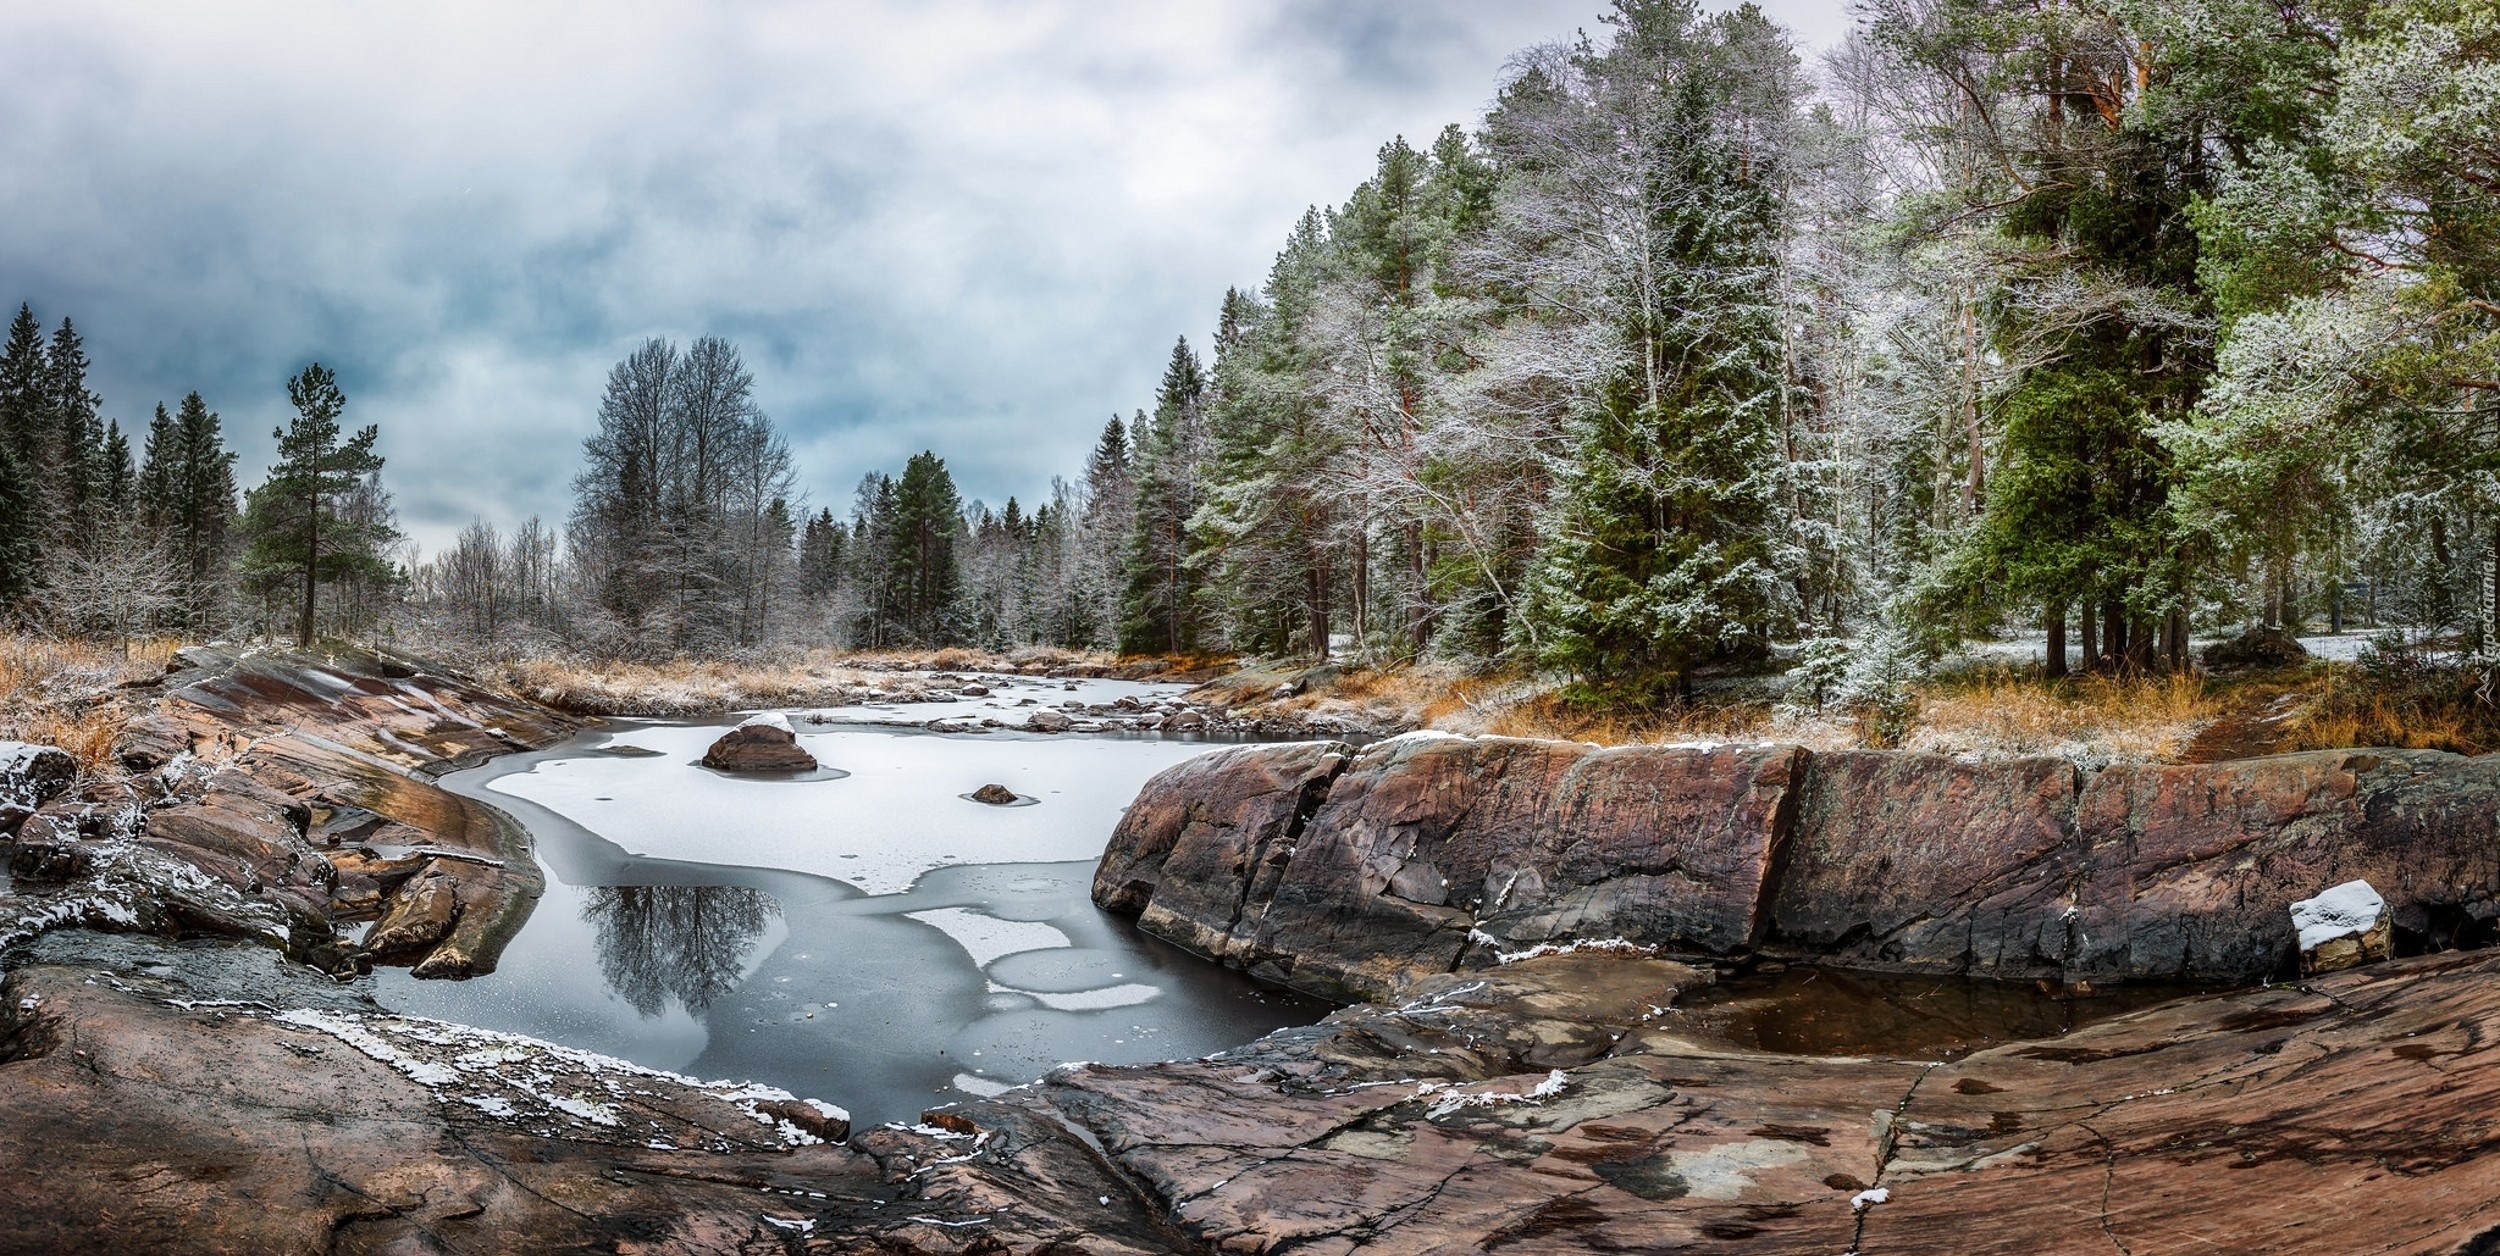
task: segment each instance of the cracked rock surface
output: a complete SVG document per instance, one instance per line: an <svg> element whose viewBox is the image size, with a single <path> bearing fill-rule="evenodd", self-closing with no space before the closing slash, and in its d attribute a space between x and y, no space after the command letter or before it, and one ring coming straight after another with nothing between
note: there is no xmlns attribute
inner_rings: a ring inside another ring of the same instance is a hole
<svg viewBox="0 0 2500 1256"><path fill-rule="evenodd" d="M828 1106L750 1087L683 1079L501 1035L392 1016L257 949L193 950L67 933L8 978L0 1018L0 1124L41 1135L0 1140L0 1178L12 1186L0 1251L553 1251L1009 1253L1742 1251L1748 1253L2483 1252L2500 1238L2500 1099L2500 954L2451 952L2286 985L2175 1001L2045 1040L2012 1043L1955 1061L1809 1057L1745 1050L1680 1023L1674 1000L1709 976L1677 962L1587 951L1418 980L1398 996L1201 1060L1119 1067L1068 1065L1029 1087L837 1142Z"/></svg>
<svg viewBox="0 0 2500 1256"><path fill-rule="evenodd" d="M2500 758L2407 751L2326 751L2211 764L2115 767L2087 776L2062 759L1967 763L1934 755L1877 751L1814 753L1795 747L1613 747L1493 737L1409 734L1356 749L1339 742L1243 747L1176 766L1149 782L1114 834L1093 891L1100 906L1139 914L1142 929L1261 977L1335 999L1378 999L1422 974L1470 970L1545 948L1610 941L1718 955L1756 953L1883 970L2077 982L2169 980L2240 984L2291 972L2295 938L2287 907L2337 883L2365 878L2386 896L2397 935L2426 950L2491 939L2500 910Z"/></svg>

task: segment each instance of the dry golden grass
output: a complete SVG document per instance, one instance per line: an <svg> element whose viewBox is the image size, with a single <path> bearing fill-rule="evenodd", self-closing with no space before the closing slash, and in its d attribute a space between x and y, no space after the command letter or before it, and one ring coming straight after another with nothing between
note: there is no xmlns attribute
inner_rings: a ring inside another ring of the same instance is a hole
<svg viewBox="0 0 2500 1256"><path fill-rule="evenodd" d="M2176 761L2224 704L2196 677L2092 678L2051 684L2005 671L1935 681L1917 689L1906 727L1893 745L1972 758L2057 754L2087 761ZM1571 702L1552 687L1514 676L1434 677L1410 672L1401 679L1365 678L1365 692L1397 691L1420 712L1422 726L1463 733L1560 739L1613 745L1688 742L1783 742L1824 750L1868 747L1883 743L1871 721L1836 709L1819 715L1779 709L1761 700L1698 702L1639 712Z"/></svg>
<svg viewBox="0 0 2500 1256"><path fill-rule="evenodd" d="M938 686L929 676L934 672L1033 671L1084 664L1109 665L1108 657L1049 650L1020 651L1004 656L950 648L940 651L851 653L820 651L785 660L759 662L685 659L651 662L542 658L492 664L480 669L479 679L532 701L576 714L699 717L746 709L835 705L865 700L871 695L910 696Z"/></svg>
<svg viewBox="0 0 2500 1256"><path fill-rule="evenodd" d="M530 659L488 667L481 679L542 705L580 714L604 715L703 716L741 709L834 704L853 700L874 687L866 673L855 669L791 664L753 664L689 660L654 663L555 659Z"/></svg>
<svg viewBox="0 0 2500 1256"><path fill-rule="evenodd" d="M54 745L74 755L88 772L108 771L112 765L112 745L127 717L123 707L111 700L113 685L159 674L180 642L172 639L135 641L129 647L52 638L19 633L0 640L0 738Z"/></svg>
<svg viewBox="0 0 2500 1256"><path fill-rule="evenodd" d="M1989 672L1922 687L1912 725L1901 741L1902 747L1950 754L1993 756L2056 755L2098 761L2177 762L2202 728L2220 715L2224 705L2204 679L2188 674L2131 678L2092 677L2054 684L2003 672Z"/></svg>
<svg viewBox="0 0 2500 1256"><path fill-rule="evenodd" d="M2500 708L2481 699L2471 678L2459 677L2442 682L2384 686L2342 669L2328 669L2322 686L2281 721L2280 750L2336 749L2374 747L2438 750L2477 756L2500 748Z"/></svg>

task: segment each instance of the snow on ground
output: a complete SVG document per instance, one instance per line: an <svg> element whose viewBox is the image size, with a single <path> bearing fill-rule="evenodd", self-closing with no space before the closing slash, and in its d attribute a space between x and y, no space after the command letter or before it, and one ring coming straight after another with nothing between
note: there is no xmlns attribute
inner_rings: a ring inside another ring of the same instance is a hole
<svg viewBox="0 0 2500 1256"><path fill-rule="evenodd" d="M1942 670L1955 670L1987 665L2015 666L2040 664L2046 657L2046 633L2034 631L1985 640L1966 641L1959 649L1947 655L1940 665ZM2315 659L2339 662L2355 662L2373 637L2385 630L2307 635L2297 638ZM2203 636L2192 639L2191 650L2198 653L2226 636ZM2070 652L2080 654L2080 636L2070 632L2067 644Z"/></svg>
<svg viewBox="0 0 2500 1256"><path fill-rule="evenodd" d="M412 1016L299 1008L269 1014L270 1021L329 1038L402 1074L444 1102L457 1101L486 1116L534 1128L569 1127L578 1133L594 1127L629 1132L636 1140L654 1136L699 1142L715 1150L731 1150L728 1132L655 1119L650 1105L638 1101L656 1096L649 1084L659 1080L692 1090L731 1108L729 1124L739 1138L753 1138L742 1126L752 1121L767 1141L793 1147L824 1141L762 1105L804 1104L819 1117L848 1121L847 1111L814 1099L800 1100L779 1088L747 1082L703 1081L594 1053L470 1026Z"/></svg>
<svg viewBox="0 0 2500 1256"><path fill-rule="evenodd" d="M1063 708L1072 703L1082 706L1106 706L1128 697L1150 708L1178 707L1177 696L1191 687L1181 684L1104 679L1051 679L1027 676L973 674L954 687L931 690L954 695L942 701L872 702L848 706L813 709L792 713L802 726L819 728L846 725L922 726L936 720L977 722L986 718L1010 728L1022 728L1036 710Z"/></svg>

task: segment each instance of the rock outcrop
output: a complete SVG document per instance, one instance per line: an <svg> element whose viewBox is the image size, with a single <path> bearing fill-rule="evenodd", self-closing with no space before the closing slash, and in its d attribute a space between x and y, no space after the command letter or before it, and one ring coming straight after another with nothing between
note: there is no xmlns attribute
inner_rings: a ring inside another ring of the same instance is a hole
<svg viewBox="0 0 2500 1256"><path fill-rule="evenodd" d="M66 752L56 747L12 741L0 741L0 836L13 833L45 804L67 792L77 777L77 762Z"/></svg>
<svg viewBox="0 0 2500 1256"><path fill-rule="evenodd" d="M1815 754L1793 747L1627 747L1414 734L1355 750L1336 742L1249 747L1184 763L1150 782L1117 831L1095 880L1098 904L1139 914L1145 930L1268 979L1340 999L1380 998L1418 975L1477 968L1542 947L1615 940L1682 951L1822 959L1869 968L2077 982L2148 979L2241 982L2289 971L2295 944L2286 906L2342 881L2363 877L2386 893L2393 927L2423 950L2488 939L2500 906L2500 759L2398 751L2317 752L2214 764L2116 767L2088 776L2061 759L1967 763L1930 755L1874 751Z"/></svg>
<svg viewBox="0 0 2500 1256"><path fill-rule="evenodd" d="M64 926L257 940L325 970L375 962L412 964L421 976L459 977L486 971L533 906L543 884L521 829L497 811L434 786L433 777L511 750L552 743L576 726L542 708L485 692L412 660L346 650L321 655L220 647L181 650L163 680L124 691L114 755L121 770L42 803L17 829L9 858L16 882L0 900L0 946ZM341 943L338 929L357 920L415 916L425 924L378 929L363 947Z"/></svg>
<svg viewBox="0 0 2500 1256"><path fill-rule="evenodd" d="M1419 979L1388 1004L1361 1006L1202 1060L1126 1066L1066 1065L1033 1085L838 1143L840 1111L765 1088L694 1081L504 1035L392 1015L329 983L292 975L265 950L188 949L60 934L0 989L0 1127L44 1133L0 1142L0 1179L12 1186L0 1251L799 1251L849 1253L1499 1252L1726 1250L1775 1255L2200 1251L2484 1253L2500 1242L2500 1156L2491 1155L2500 1096L2500 954L2449 952L2279 986L2176 1001L2043 1040L2011 1043L1954 1060L1777 1055L1714 1038L1675 1008L1709 973L1672 961L1580 952Z"/></svg>
<svg viewBox="0 0 2500 1256"><path fill-rule="evenodd" d="M715 741L699 762L704 767L735 773L781 774L814 771L819 762L796 742L796 734L787 717L773 711L752 716Z"/></svg>

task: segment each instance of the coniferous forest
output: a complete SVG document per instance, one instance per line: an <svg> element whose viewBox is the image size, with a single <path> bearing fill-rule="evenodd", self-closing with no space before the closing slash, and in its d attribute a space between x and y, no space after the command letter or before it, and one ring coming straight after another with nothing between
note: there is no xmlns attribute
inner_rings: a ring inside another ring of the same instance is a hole
<svg viewBox="0 0 2500 1256"><path fill-rule="evenodd" d="M583 448L569 519L471 528L439 555L401 544L372 433L322 367L293 379L278 461L248 493L210 404L195 393L126 428L90 390L78 331L20 308L0 357L0 591L22 619L86 634L398 635L484 653L659 657L819 645L866 648L1057 646L1159 654L1337 655L1539 672L1623 703L1669 699L1702 675L1806 660L1843 686L1881 684L1969 636L2040 633L2047 674L2182 669L2193 637L2255 628L2403 626L2481 657L2500 641L2500 9L2487 0L2128 0L2106 5L1870 0L1844 43L1812 59L1752 6L1713 15L1684 0L1623 0L1584 34L1516 53L1482 117L1381 144L1372 176L1294 224L1259 282L1210 297L1211 329L1177 339L1152 397L1104 423L1090 459L1027 500L966 502L936 449L846 491L805 487L734 343L653 340L614 365Z"/></svg>

